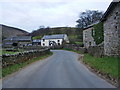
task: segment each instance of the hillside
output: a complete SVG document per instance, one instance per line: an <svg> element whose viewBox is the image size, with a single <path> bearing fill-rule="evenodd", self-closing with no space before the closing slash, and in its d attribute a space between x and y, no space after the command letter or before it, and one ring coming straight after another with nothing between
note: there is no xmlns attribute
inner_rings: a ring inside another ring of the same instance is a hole
<svg viewBox="0 0 120 90"><path fill-rule="evenodd" d="M83 32L80 28L66 27L58 27L54 28L43 28L36 30L29 34L34 37L43 37L45 35L58 34L67 34L70 40L70 42L78 41L82 42L82 38L83 34L82 32Z"/></svg>
<svg viewBox="0 0 120 90"><path fill-rule="evenodd" d="M0 27L2 27L2 39L3 39L14 36L26 35L30 34L29 33L23 30L17 28L4 25L1 25L0 23Z"/></svg>

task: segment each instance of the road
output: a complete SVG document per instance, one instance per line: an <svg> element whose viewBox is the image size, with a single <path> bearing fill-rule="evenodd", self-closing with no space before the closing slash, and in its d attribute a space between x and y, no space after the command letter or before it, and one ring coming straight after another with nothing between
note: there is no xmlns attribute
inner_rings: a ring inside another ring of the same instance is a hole
<svg viewBox="0 0 120 90"><path fill-rule="evenodd" d="M114 86L113 86L93 73L88 70L82 63L78 62L78 54L73 52L62 50L55 50L51 51L54 53L53 55L49 57L44 60L40 61L38 61L28 66L16 73L10 76L3 80L3 88L114 88Z"/></svg>

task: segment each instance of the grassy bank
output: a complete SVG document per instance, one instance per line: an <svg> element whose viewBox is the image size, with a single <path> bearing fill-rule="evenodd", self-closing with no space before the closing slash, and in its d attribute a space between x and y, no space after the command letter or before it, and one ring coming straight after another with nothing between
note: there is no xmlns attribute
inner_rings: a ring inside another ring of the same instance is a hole
<svg viewBox="0 0 120 90"><path fill-rule="evenodd" d="M99 58L92 56L89 54L85 54L84 57L83 61L93 68L94 68L99 71L106 74L110 75L114 78L117 78L118 76L118 58L113 57L109 57L105 56L106 57ZM119 76L120 78L120 75Z"/></svg>
<svg viewBox="0 0 120 90"><path fill-rule="evenodd" d="M81 52L80 51L72 50L74 49L63 48L63 50L66 50L75 52L81 54Z"/></svg>
<svg viewBox="0 0 120 90"><path fill-rule="evenodd" d="M47 54L46 55L35 58L32 59L22 63L17 64L3 68L2 71L2 77L5 77L7 75L17 71L21 68L22 68L28 65L29 64L30 64L36 61L41 60L50 56L54 53L51 52Z"/></svg>
<svg viewBox="0 0 120 90"><path fill-rule="evenodd" d="M98 71L103 72L101 73L107 74L113 77L113 78L117 78L119 76L120 79L120 74L117 73L119 73L118 70L118 60L120 60L120 59L113 57L109 57L105 56L101 58L95 57L89 54L84 54L84 57L83 62L84 62L90 66L90 67L94 68ZM80 52L75 50L64 48L64 50L66 50L76 52L80 54Z"/></svg>

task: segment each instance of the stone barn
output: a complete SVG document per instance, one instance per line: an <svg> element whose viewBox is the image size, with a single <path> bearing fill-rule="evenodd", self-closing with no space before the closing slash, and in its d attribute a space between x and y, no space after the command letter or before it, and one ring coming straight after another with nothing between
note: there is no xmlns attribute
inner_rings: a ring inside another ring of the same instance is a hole
<svg viewBox="0 0 120 90"><path fill-rule="evenodd" d="M96 44L92 35L93 34L94 34L93 30L94 32L94 28L93 25L91 25L89 26L85 28L84 27L83 34L83 43L85 48L89 48L91 46L95 46Z"/></svg>
<svg viewBox="0 0 120 90"><path fill-rule="evenodd" d="M32 44L32 37L30 36L17 36L15 37L10 37L6 39L3 40L3 47L10 47L10 48L14 46L18 47L22 47L28 45L28 44Z"/></svg>
<svg viewBox="0 0 120 90"><path fill-rule="evenodd" d="M120 1L118 2L112 2L109 6L103 17L102 21L104 22L104 54L108 56L120 56Z"/></svg>

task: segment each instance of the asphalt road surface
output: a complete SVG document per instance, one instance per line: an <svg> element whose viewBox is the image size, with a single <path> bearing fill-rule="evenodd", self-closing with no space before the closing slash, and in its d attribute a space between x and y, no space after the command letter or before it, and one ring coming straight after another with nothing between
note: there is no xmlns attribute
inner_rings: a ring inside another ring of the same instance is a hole
<svg viewBox="0 0 120 90"><path fill-rule="evenodd" d="M53 55L49 57L44 60L40 61L38 61L26 67L18 72L11 75L5 79L3 81L3 88L114 88L114 86L113 86L104 80L97 76L93 73L88 70L84 65L77 61L78 57L78 53L77 55L76 53L63 50L53 50L54 54Z"/></svg>

